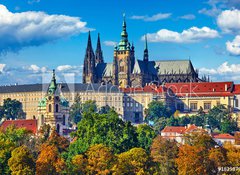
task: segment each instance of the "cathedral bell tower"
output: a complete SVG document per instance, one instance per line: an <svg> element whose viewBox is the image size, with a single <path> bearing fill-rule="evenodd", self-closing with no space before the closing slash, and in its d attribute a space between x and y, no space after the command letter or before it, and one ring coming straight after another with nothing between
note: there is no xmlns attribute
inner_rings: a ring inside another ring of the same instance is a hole
<svg viewBox="0 0 240 175"><path fill-rule="evenodd" d="M131 45L128 40L128 34L126 29L126 25L125 14L123 17L123 22L121 35L121 39L118 45L116 46L115 47L114 51L113 70L113 80L114 84L120 86L120 87L124 87L131 86L130 77L133 67L135 59L134 54L134 47L131 47Z"/></svg>

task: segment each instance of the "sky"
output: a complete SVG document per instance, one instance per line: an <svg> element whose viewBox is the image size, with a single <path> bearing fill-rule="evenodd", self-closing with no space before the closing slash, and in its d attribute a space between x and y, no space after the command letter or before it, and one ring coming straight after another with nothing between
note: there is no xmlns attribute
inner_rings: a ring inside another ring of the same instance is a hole
<svg viewBox="0 0 240 175"><path fill-rule="evenodd" d="M96 49L97 34L100 33L103 52L105 62L112 62L113 56L114 45L120 41L120 35L122 28L123 12L126 15L127 29L129 37L129 41L135 43L136 59L143 59L144 39L144 35L147 34L150 60L173 60L190 59L194 67L200 71L200 77L203 75L210 76L211 81L233 81L240 84L240 0L130 0L90 0L86 1L80 0L0 0L0 85L19 84L28 84L48 82L51 77L50 74L52 69L56 69L57 78L59 82L81 82L82 78L82 66L87 43L88 31L91 31L93 48Z"/></svg>

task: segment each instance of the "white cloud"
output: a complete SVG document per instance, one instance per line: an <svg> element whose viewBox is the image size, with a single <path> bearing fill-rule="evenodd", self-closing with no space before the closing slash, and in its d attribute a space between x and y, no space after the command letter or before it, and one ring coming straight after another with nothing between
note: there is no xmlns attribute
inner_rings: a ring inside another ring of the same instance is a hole
<svg viewBox="0 0 240 175"><path fill-rule="evenodd" d="M229 53L233 55L240 56L240 35L237 35L231 43L231 41L227 41L226 44L226 48Z"/></svg>
<svg viewBox="0 0 240 175"><path fill-rule="evenodd" d="M196 16L192 14L186 14L188 15L184 15L180 17L181 19L192 20L196 18Z"/></svg>
<svg viewBox="0 0 240 175"><path fill-rule="evenodd" d="M205 74L211 74L209 75L217 74L221 74L219 75L232 73L236 74L240 73L240 64L230 64L227 62L225 62L221 64L221 65L214 69L213 68L209 69L207 68L203 68L199 69L200 73Z"/></svg>
<svg viewBox="0 0 240 175"><path fill-rule="evenodd" d="M232 32L233 33L240 33L239 31L240 29L240 10L235 9L233 10L226 10L224 11L218 16L217 21L218 26L225 32L228 33Z"/></svg>
<svg viewBox="0 0 240 175"><path fill-rule="evenodd" d="M204 8L198 11L198 13L207 15L208 16L214 17L217 16L220 12L221 14L221 9L219 9L215 6L214 6L210 9Z"/></svg>
<svg viewBox="0 0 240 175"><path fill-rule="evenodd" d="M209 28L207 27L197 28L199 27L192 27L180 33L173 31L168 30L166 29L162 29L157 32L158 33L153 33L147 34L148 40L150 42L167 42L182 43L186 43L197 42L203 39L206 39L219 37L219 35L217 31ZM142 36L142 40L144 40L144 36Z"/></svg>
<svg viewBox="0 0 240 175"><path fill-rule="evenodd" d="M62 71L71 70L73 67L70 65L60 65L62 66L58 66L57 69L58 71Z"/></svg>
<svg viewBox="0 0 240 175"><path fill-rule="evenodd" d="M24 65L23 70L28 70L33 72L34 73L44 73L48 71L49 70L45 67L40 67L36 65L32 64L34 65L26 66L25 67Z"/></svg>
<svg viewBox="0 0 240 175"><path fill-rule="evenodd" d="M104 45L109 46L116 46L117 44L117 42L113 41L104 41Z"/></svg>
<svg viewBox="0 0 240 175"><path fill-rule="evenodd" d="M41 1L39 0L28 0L28 4L40 3L39 2Z"/></svg>
<svg viewBox="0 0 240 175"><path fill-rule="evenodd" d="M171 15L171 13L159 13L157 14L156 14L152 16L144 15L146 16L139 16L135 15L130 17L132 19L139 20L148 21L146 22L151 22L165 19L169 18Z"/></svg>
<svg viewBox="0 0 240 175"><path fill-rule="evenodd" d="M73 17L62 15L49 15L43 12L30 11L18 13L13 13L8 10L4 5L0 5L0 27L1 25L0 32L0 53L11 51L18 51L24 47L33 46L37 46L57 40L61 38L68 37L82 32L86 32L90 29L86 27L87 22L83 22L77 17Z"/></svg>
<svg viewBox="0 0 240 175"><path fill-rule="evenodd" d="M3 72L5 67L6 67L6 64L0 64L0 73L2 73Z"/></svg>
<svg viewBox="0 0 240 175"><path fill-rule="evenodd" d="M216 68L203 68L199 69L200 76L201 75L210 75L211 79L211 80L218 81L235 81L236 83L240 83L240 64L229 64L228 62L224 62Z"/></svg>

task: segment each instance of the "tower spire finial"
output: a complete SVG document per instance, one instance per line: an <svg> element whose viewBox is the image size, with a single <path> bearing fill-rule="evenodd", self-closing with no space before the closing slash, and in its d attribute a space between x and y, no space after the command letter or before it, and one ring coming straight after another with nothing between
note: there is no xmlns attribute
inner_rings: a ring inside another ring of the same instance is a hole
<svg viewBox="0 0 240 175"><path fill-rule="evenodd" d="M144 61L148 62L149 59L148 50L147 35L145 33L145 43L144 54L143 59Z"/></svg>
<svg viewBox="0 0 240 175"><path fill-rule="evenodd" d="M98 32L97 46L96 50L95 55L96 64L101 63L103 63L104 62L103 57L101 46L100 38L100 34Z"/></svg>
<svg viewBox="0 0 240 175"><path fill-rule="evenodd" d="M148 45L147 38L147 34L145 34L145 51L147 49L148 51Z"/></svg>

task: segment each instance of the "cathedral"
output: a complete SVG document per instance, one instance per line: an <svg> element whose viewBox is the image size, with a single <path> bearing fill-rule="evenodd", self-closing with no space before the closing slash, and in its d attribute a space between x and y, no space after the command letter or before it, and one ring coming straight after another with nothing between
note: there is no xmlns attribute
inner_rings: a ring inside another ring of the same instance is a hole
<svg viewBox="0 0 240 175"><path fill-rule="evenodd" d="M135 49L134 45L129 43L128 38L127 27L125 18L124 16L121 35L121 39L118 45L114 46L114 54L112 63L105 63L103 57L103 53L101 47L100 37L98 34L97 46L95 54L92 47L90 32L89 33L87 46L84 60L83 75L83 83L94 83L111 84L116 85L120 87L142 87L149 83L160 84L164 83L183 82L196 82L203 81L198 76L198 71L194 69L194 68L190 60L167 60L155 61L149 60L148 45L147 40L147 36L145 36L145 47L143 53L143 59L141 60L135 58Z"/></svg>

